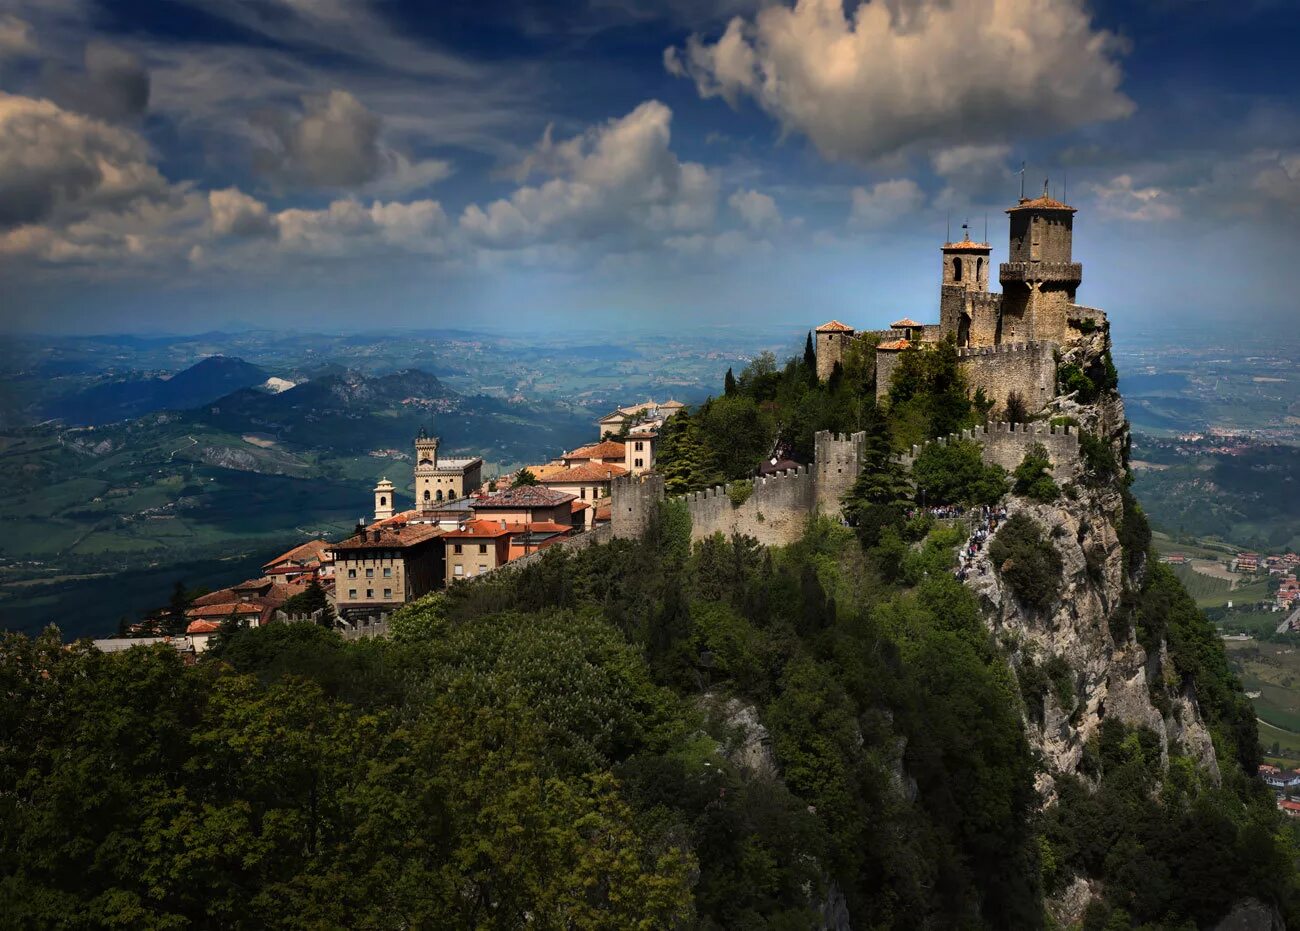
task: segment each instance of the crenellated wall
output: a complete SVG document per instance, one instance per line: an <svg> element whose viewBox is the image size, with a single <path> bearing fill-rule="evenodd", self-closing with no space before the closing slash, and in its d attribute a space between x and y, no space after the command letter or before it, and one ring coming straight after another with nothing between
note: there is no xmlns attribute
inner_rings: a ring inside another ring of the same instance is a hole
<svg viewBox="0 0 1300 931"><path fill-rule="evenodd" d="M983 388L984 396L993 402L997 410L1004 409L1007 398L1012 392L1019 392L1032 414L1040 410L1056 395L1056 374L1055 347L1050 343L1017 343L958 350L959 363L972 393Z"/></svg>
<svg viewBox="0 0 1300 931"><path fill-rule="evenodd" d="M985 463L1000 465L1009 472L1018 466L1031 446L1038 444L1044 446L1052 463L1053 477L1059 482L1067 482L1076 478L1081 468L1081 457L1078 430L1071 426L1054 426L1042 423L1014 424L990 423L931 441L940 445L963 439L979 443ZM910 452L899 458L900 463L910 469L923 448L929 444L913 445Z"/></svg>
<svg viewBox="0 0 1300 931"><path fill-rule="evenodd" d="M685 502L692 521L692 540L700 540L717 533L749 535L765 545L786 545L800 538L808 518L815 513L838 514L842 496L850 489L860 470L865 433L845 435L821 431L815 435L815 464L747 480L753 485L749 496L740 505L733 504L729 492L731 485L719 485L673 499ZM665 494L662 475L647 474L614 479L611 491L612 537L637 538L652 525Z"/></svg>

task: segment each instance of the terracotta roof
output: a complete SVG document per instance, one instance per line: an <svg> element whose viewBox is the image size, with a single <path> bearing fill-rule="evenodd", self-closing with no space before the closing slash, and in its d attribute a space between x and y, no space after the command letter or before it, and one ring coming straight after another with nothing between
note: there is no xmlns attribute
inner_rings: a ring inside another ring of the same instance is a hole
<svg viewBox="0 0 1300 931"><path fill-rule="evenodd" d="M612 520L612 502L610 503L603 503L597 506L593 519L594 522L602 522Z"/></svg>
<svg viewBox="0 0 1300 931"><path fill-rule="evenodd" d="M550 521L535 521L527 524L519 523L507 524L507 530L513 534L522 534L529 531L536 533L564 533L571 532L573 527Z"/></svg>
<svg viewBox="0 0 1300 931"><path fill-rule="evenodd" d="M1046 196L1030 199L1021 199L1017 205L1006 209L1007 213L1022 210L1057 210L1073 212L1077 212L1077 209Z"/></svg>
<svg viewBox="0 0 1300 931"><path fill-rule="evenodd" d="M599 443L578 448L567 454L562 458L569 459L623 458L626 451L623 443L607 440Z"/></svg>
<svg viewBox="0 0 1300 931"><path fill-rule="evenodd" d="M191 622L187 625L186 632L187 635L215 633L220 630L220 623L207 620L196 620Z"/></svg>
<svg viewBox="0 0 1300 931"><path fill-rule="evenodd" d="M816 328L815 332L854 332L853 328L844 324L837 320L832 320Z"/></svg>
<svg viewBox="0 0 1300 931"><path fill-rule="evenodd" d="M561 463L549 463L544 465L528 466L524 467L536 478L540 480L549 475L564 471L569 467Z"/></svg>
<svg viewBox="0 0 1300 931"><path fill-rule="evenodd" d="M571 504L571 513L578 513L590 507L587 501L575 500Z"/></svg>
<svg viewBox="0 0 1300 931"><path fill-rule="evenodd" d="M311 540L294 548L265 564L263 568L268 568L284 562L292 561L305 562L313 559L319 562L326 561L326 556L329 552L330 544L323 540Z"/></svg>
<svg viewBox="0 0 1300 931"><path fill-rule="evenodd" d="M894 341L884 342L878 345L878 350L894 351L910 349L911 345L910 341L906 339L900 339Z"/></svg>
<svg viewBox="0 0 1300 931"><path fill-rule="evenodd" d="M982 242L976 242L968 240L957 242L953 242L945 243L941 249L945 250L991 251L991 244Z"/></svg>
<svg viewBox="0 0 1300 931"><path fill-rule="evenodd" d="M567 503L575 499L575 495L548 488L540 486L515 486L488 496L474 503L476 509L493 508L548 507Z"/></svg>
<svg viewBox="0 0 1300 931"><path fill-rule="evenodd" d="M623 466L613 463L601 463L589 462L557 472L549 473L544 477L539 477L539 481L545 484L562 484L574 482L584 482L603 481L615 477L620 477L627 474L628 470Z"/></svg>
<svg viewBox="0 0 1300 931"><path fill-rule="evenodd" d="M232 614L243 616L262 613L264 605L248 602L232 602L221 604L212 604L190 608L186 612L186 617L196 619L217 617L222 618L228 617Z"/></svg>
<svg viewBox="0 0 1300 931"><path fill-rule="evenodd" d="M918 328L925 325L915 321L908 317L906 317L889 325L892 329L912 328Z"/></svg>
<svg viewBox="0 0 1300 931"><path fill-rule="evenodd" d="M503 536L511 532L507 525L503 526L499 520L476 519L467 522L459 529L442 534L446 538L487 538Z"/></svg>
<svg viewBox="0 0 1300 931"><path fill-rule="evenodd" d="M199 597L192 602L192 606L205 606L215 604L226 604L238 602L256 603L273 594L278 584L267 577L243 582Z"/></svg>
<svg viewBox="0 0 1300 931"><path fill-rule="evenodd" d="M367 528L362 534L356 535L334 545L335 552L362 550L403 548L426 542L442 533L442 529L435 525L393 524Z"/></svg>

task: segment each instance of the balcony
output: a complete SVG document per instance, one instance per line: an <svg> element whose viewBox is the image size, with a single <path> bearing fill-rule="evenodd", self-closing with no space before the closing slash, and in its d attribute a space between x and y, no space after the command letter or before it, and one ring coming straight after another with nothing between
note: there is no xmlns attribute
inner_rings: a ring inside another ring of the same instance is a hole
<svg viewBox="0 0 1300 931"><path fill-rule="evenodd" d="M1000 263L1000 281L1004 283L1011 282L1049 282L1080 283L1082 278L1082 263L1013 262L1015 263Z"/></svg>

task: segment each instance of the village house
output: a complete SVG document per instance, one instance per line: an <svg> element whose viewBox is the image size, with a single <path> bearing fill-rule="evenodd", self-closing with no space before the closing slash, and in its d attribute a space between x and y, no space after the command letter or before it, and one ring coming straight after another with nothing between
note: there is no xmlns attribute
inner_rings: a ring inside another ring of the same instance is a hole
<svg viewBox="0 0 1300 931"><path fill-rule="evenodd" d="M293 581L305 576L318 579L329 576L333 566L330 544L326 541L317 539L299 545L263 565L262 571L265 576L281 578L285 581Z"/></svg>
<svg viewBox="0 0 1300 931"><path fill-rule="evenodd" d="M1260 557L1258 553L1245 552L1237 555L1234 565L1235 572L1245 574L1253 574L1258 573Z"/></svg>
<svg viewBox="0 0 1300 931"><path fill-rule="evenodd" d="M336 613L344 619L389 611L440 587L443 576L443 546L440 537L445 532L439 525L394 522L368 527L359 526L354 536L333 545L335 572L334 604Z"/></svg>
<svg viewBox="0 0 1300 931"><path fill-rule="evenodd" d="M646 402L619 408L598 420L598 435L601 440L637 432L655 432L667 419L685 408L685 403L673 400L658 402L647 400Z"/></svg>
<svg viewBox="0 0 1300 931"><path fill-rule="evenodd" d="M539 521L511 523L502 518L493 519L475 518L457 530L447 532L442 538L445 546L446 584L490 572L509 562L539 551L574 532L571 526L550 521Z"/></svg>

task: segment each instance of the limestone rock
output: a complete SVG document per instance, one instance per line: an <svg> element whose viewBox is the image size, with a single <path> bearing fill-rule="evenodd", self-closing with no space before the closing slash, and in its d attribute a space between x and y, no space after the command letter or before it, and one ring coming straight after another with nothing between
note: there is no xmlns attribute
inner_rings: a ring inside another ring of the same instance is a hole
<svg viewBox="0 0 1300 931"><path fill-rule="evenodd" d="M1215 926L1215 931L1284 931L1285 925L1281 917L1276 910L1252 898L1237 903L1225 918Z"/></svg>

